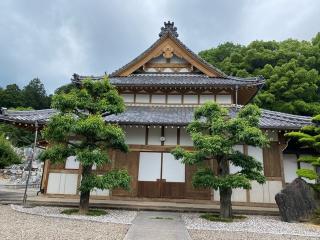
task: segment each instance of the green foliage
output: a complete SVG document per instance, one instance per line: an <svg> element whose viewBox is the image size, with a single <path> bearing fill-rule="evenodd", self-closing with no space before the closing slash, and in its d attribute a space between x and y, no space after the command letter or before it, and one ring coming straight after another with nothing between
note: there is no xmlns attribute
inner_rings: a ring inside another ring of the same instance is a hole
<svg viewBox="0 0 320 240"><path fill-rule="evenodd" d="M21 158L14 150L11 144L8 140L5 139L4 135L0 135L0 168L4 168L5 167L13 164L17 164L21 162Z"/></svg>
<svg viewBox="0 0 320 240"><path fill-rule="evenodd" d="M128 174L127 170L112 170L102 175L98 175L92 174L85 176L83 176L79 190L82 191L90 191L95 188L101 189L101 190L105 189L109 189L120 188L127 190L130 190L130 186L131 178Z"/></svg>
<svg viewBox="0 0 320 240"><path fill-rule="evenodd" d="M13 108L23 108L20 110L27 110L28 108L35 109L45 109L50 107L51 97L47 95L44 86L41 81L37 78L32 80L21 90L18 85L14 84L8 85L3 89L0 88L0 107Z"/></svg>
<svg viewBox="0 0 320 240"><path fill-rule="evenodd" d="M320 114L320 77L319 73L320 69L320 55L319 32L312 41L301 41L290 39L281 42L271 41L252 41L248 46L238 45L228 42L211 49L202 51L198 54L203 58L229 75L241 77L245 77L262 75L266 80L266 85L254 99L255 103L260 107L268 109L296 114L309 115Z"/></svg>
<svg viewBox="0 0 320 240"><path fill-rule="evenodd" d="M246 216L236 215L231 218L226 218L222 217L217 214L210 213L207 213L200 215L200 219L201 218L205 219L209 221L220 222L233 222L235 220L242 220L246 219Z"/></svg>
<svg viewBox="0 0 320 240"><path fill-rule="evenodd" d="M34 133L30 131L21 128L17 128L16 126L3 123L0 123L0 134L1 132L4 136L9 138L9 140L12 144L14 146L18 147L29 146L33 143L34 139ZM39 136L40 138L42 137L40 136Z"/></svg>
<svg viewBox="0 0 320 240"><path fill-rule="evenodd" d="M311 180L315 180L318 184L320 180L320 136L320 115L316 115L313 119L313 125L303 127L300 131L296 132L291 132L284 135L289 138L293 141L293 143L298 145L302 149L307 149L313 151L314 153L313 155L301 156L297 161L302 162L308 163L315 167L314 169L297 169L297 176L304 177Z"/></svg>
<svg viewBox="0 0 320 240"><path fill-rule="evenodd" d="M27 107L31 107L35 109L45 109L50 107L50 102L51 100L49 96L47 96L46 91L43 84L40 80L39 78L34 78L36 79L31 80L28 85L25 86L22 91L23 101L24 99L23 106Z"/></svg>
<svg viewBox="0 0 320 240"><path fill-rule="evenodd" d="M125 136L123 131L118 125L106 123L101 115L115 114L120 113L125 109L124 103L114 86L112 86L107 78L100 81L95 81L88 79L84 80L80 88L72 87L60 91L52 97L52 107L59 110L61 112L53 116L43 131L43 135L51 144L49 148L41 154L40 158L43 160L49 159L53 162L64 162L67 157L71 156L75 156L82 166L82 178L80 188L81 193L90 193L91 190L97 188L102 190L107 189L121 188L129 190L130 183L131 179L126 170L112 170L102 175L98 175L92 171L93 164L98 167L104 164L111 163L108 154L108 150L113 149L118 149L124 152L128 152L128 147L125 143Z"/></svg>
<svg viewBox="0 0 320 240"><path fill-rule="evenodd" d="M311 169L307 169L301 168L303 169L298 169L296 172L298 176L308 178L306 179L315 180L319 178L319 177L315 171Z"/></svg>
<svg viewBox="0 0 320 240"><path fill-rule="evenodd" d="M190 151L184 149L180 147L175 148L172 153L176 159L180 159L184 163L192 165L196 164L198 168L192 179L193 186L197 188L215 189L220 191L220 199L226 198L221 194L221 190L229 190L237 188L251 189L251 180L255 180L261 183L266 182L262 172L262 164L253 158L233 149L233 146L240 144L246 144L254 146L263 147L268 146L268 139L258 127L260 115L260 111L258 107L253 105L249 105L239 110L235 118L230 119L228 115L228 110L213 102L207 102L196 110L194 114L194 120L187 126L187 131L191 136L194 146L194 150ZM206 160L216 161L218 167L217 171L207 167L203 167ZM229 166L230 163L241 168L241 170L233 174L230 173ZM227 198L232 199L230 194Z"/></svg>
<svg viewBox="0 0 320 240"><path fill-rule="evenodd" d="M102 216L108 214L105 210L101 209L89 209L87 213L85 214L88 216ZM62 211L61 210L61 214L71 215L75 215L79 214L79 209L66 209Z"/></svg>

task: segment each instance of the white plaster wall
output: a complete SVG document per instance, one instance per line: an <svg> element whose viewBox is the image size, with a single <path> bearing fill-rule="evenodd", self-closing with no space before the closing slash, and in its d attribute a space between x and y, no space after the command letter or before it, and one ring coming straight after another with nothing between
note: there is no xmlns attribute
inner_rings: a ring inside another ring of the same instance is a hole
<svg viewBox="0 0 320 240"><path fill-rule="evenodd" d="M247 200L246 190L244 189L238 188L236 189L232 189L232 193L231 200L233 202L246 202ZM220 195L218 190L214 190L213 195L214 193L214 201L220 201Z"/></svg>
<svg viewBox="0 0 320 240"><path fill-rule="evenodd" d="M149 103L150 95L148 94L136 94L136 103Z"/></svg>
<svg viewBox="0 0 320 240"><path fill-rule="evenodd" d="M269 193L269 203L276 203L275 200L275 195L281 191L282 189L282 182L280 181L268 181Z"/></svg>
<svg viewBox="0 0 320 240"><path fill-rule="evenodd" d="M123 129L126 135L126 143L129 144L139 144L144 145L145 143L146 132L146 128L144 127L137 127L133 126L131 127L127 126L129 127L123 128Z"/></svg>
<svg viewBox="0 0 320 240"><path fill-rule="evenodd" d="M262 163L263 166L263 150L261 148L252 146L248 146L248 155L255 158L258 161Z"/></svg>
<svg viewBox="0 0 320 240"><path fill-rule="evenodd" d="M181 68L179 72L190 72L191 70L192 69L186 68Z"/></svg>
<svg viewBox="0 0 320 240"><path fill-rule="evenodd" d="M232 194L231 201L238 202L246 202L247 200L247 195L246 190L241 188L237 188L232 190Z"/></svg>
<svg viewBox="0 0 320 240"><path fill-rule="evenodd" d="M170 104L181 104L182 102L182 95L168 95L167 98L167 103Z"/></svg>
<svg viewBox="0 0 320 240"><path fill-rule="evenodd" d="M285 182L287 183L291 183L294 179L298 177L296 173L297 169L298 169L297 162L297 158L295 154L283 154L283 162L284 172Z"/></svg>
<svg viewBox="0 0 320 240"><path fill-rule="evenodd" d="M208 101L215 101L215 99L214 95L200 95L200 104L202 104Z"/></svg>
<svg viewBox="0 0 320 240"><path fill-rule="evenodd" d="M140 152L139 165L138 181L155 181L160 178L161 170L161 153L151 152Z"/></svg>
<svg viewBox="0 0 320 240"><path fill-rule="evenodd" d="M170 73L168 72L173 72L175 71L171 68L165 68L164 67L163 72Z"/></svg>
<svg viewBox="0 0 320 240"><path fill-rule="evenodd" d="M175 126L174 128L168 127L169 128L165 128L164 131L165 140L164 145L177 145L177 129Z"/></svg>
<svg viewBox="0 0 320 240"><path fill-rule="evenodd" d="M166 101L166 96L164 95L157 95L155 94L151 96L151 102L153 103L157 103L164 104Z"/></svg>
<svg viewBox="0 0 320 240"><path fill-rule="evenodd" d="M184 103L185 104L198 104L198 95L185 95L183 96L184 100L183 99Z"/></svg>
<svg viewBox="0 0 320 240"><path fill-rule="evenodd" d="M268 191L268 186L265 184L262 185L255 181L252 181L251 184L251 189L249 190L250 198L250 202L255 202L259 203L268 202L268 197L267 199Z"/></svg>
<svg viewBox="0 0 320 240"><path fill-rule="evenodd" d="M107 189L103 190L95 188L95 189L92 190L90 194L93 196L108 196L110 195L110 191Z"/></svg>
<svg viewBox="0 0 320 240"><path fill-rule="evenodd" d="M134 101L134 94L121 94L122 98L123 96L124 102L129 103L133 103Z"/></svg>
<svg viewBox="0 0 320 240"><path fill-rule="evenodd" d="M230 167L230 172L231 174L241 171L242 168L234 165L230 162L229 169ZM243 145L235 145L234 147L233 145L233 149L242 153L243 153Z"/></svg>
<svg viewBox="0 0 320 240"><path fill-rule="evenodd" d="M266 183L262 185L258 183L255 181L253 181L252 184L252 188L250 191L250 202L265 203L275 203L275 195L282 190L282 182L280 181L266 181Z"/></svg>
<svg viewBox="0 0 320 240"><path fill-rule="evenodd" d="M193 143L190 135L186 132L186 128L180 128L180 145L183 146L193 146Z"/></svg>
<svg viewBox="0 0 320 240"><path fill-rule="evenodd" d="M222 104L232 104L232 100L231 95L216 95L216 102Z"/></svg>
<svg viewBox="0 0 320 240"><path fill-rule="evenodd" d="M59 194L60 190L60 182L61 174L59 173L49 173L48 183L47 188L47 193L52 194Z"/></svg>
<svg viewBox="0 0 320 240"><path fill-rule="evenodd" d="M160 136L161 138L161 128L157 127L155 128L151 127L149 128L148 139L148 145L161 145Z"/></svg>
<svg viewBox="0 0 320 240"><path fill-rule="evenodd" d="M154 68L145 68L144 70L147 72L156 72L158 71Z"/></svg>
<svg viewBox="0 0 320 240"><path fill-rule="evenodd" d="M175 160L174 156L172 154L168 153L163 153L163 160L162 175L162 179L166 179L166 182L185 182L185 165L179 160Z"/></svg>
<svg viewBox="0 0 320 240"><path fill-rule="evenodd" d="M47 191L48 194L76 194L77 188L77 186L78 174L74 174L56 173L49 173L49 175Z"/></svg>
<svg viewBox="0 0 320 240"><path fill-rule="evenodd" d="M66 161L65 165L65 169L79 169L80 162L76 160L76 157L75 156L71 156L67 158Z"/></svg>

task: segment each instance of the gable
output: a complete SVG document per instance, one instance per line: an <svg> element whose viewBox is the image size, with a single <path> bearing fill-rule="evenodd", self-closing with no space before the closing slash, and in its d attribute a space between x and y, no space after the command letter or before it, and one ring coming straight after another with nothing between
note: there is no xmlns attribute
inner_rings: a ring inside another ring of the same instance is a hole
<svg viewBox="0 0 320 240"><path fill-rule="evenodd" d="M141 71L150 72L163 72L165 68L167 72L196 72L201 73L210 77L225 77L225 74L220 71L212 66L190 50L173 34L169 31L160 37L152 46L139 56L135 59L129 63L112 74L111 75L112 77L121 76L123 77L128 76L136 71L141 72Z"/></svg>

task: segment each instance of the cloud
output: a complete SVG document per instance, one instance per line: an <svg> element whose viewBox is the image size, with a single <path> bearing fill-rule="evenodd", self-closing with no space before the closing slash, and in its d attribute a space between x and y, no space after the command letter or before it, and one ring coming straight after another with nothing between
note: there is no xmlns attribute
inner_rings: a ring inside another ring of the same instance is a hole
<svg viewBox="0 0 320 240"><path fill-rule="evenodd" d="M230 0L220 1L170 0L126 0L111 1L97 0L90 1L78 0L65 0L47 1L33 0L23 1L1 0L0 5L0 87L14 82L24 87L33 77L39 77L45 84L48 91L52 92L58 87L69 82L73 73L100 75L105 72L109 73L120 67L142 52L156 40L163 22L167 20L173 20L178 28L178 32L182 41L196 52L216 46L221 43L228 41L245 44L256 39L269 39L282 40L288 38L309 39L317 33L320 20L320 16L317 12L320 6L320 1L271 0L267 1L249 0L236 1Z"/></svg>

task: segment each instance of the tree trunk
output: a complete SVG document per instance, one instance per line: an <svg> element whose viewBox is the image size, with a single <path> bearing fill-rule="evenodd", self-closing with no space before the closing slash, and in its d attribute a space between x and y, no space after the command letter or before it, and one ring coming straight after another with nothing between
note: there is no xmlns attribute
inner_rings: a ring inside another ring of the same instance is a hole
<svg viewBox="0 0 320 240"><path fill-rule="evenodd" d="M232 206L231 202L232 190L231 188L219 188L220 198L220 217L227 218L232 218ZM219 168L218 170L219 176L225 176L230 174L229 165L228 160L224 159L224 158L217 159L217 160Z"/></svg>
<svg viewBox="0 0 320 240"><path fill-rule="evenodd" d="M233 214L232 213L232 205L231 201L232 189L230 188L222 188L224 189L219 189L220 195L220 217L227 218L232 218Z"/></svg>
<svg viewBox="0 0 320 240"><path fill-rule="evenodd" d="M89 203L90 195L90 191L85 191L87 192L81 192L80 197L80 202L79 213L83 215L86 215L89 209Z"/></svg>
<svg viewBox="0 0 320 240"><path fill-rule="evenodd" d="M80 200L79 209L79 213L84 215L87 214L87 213L89 209L90 191L82 191L80 194ZM85 177L91 174L92 170L92 165L88 166L86 166L82 168L82 179L81 183L82 185L82 181L86 178Z"/></svg>

